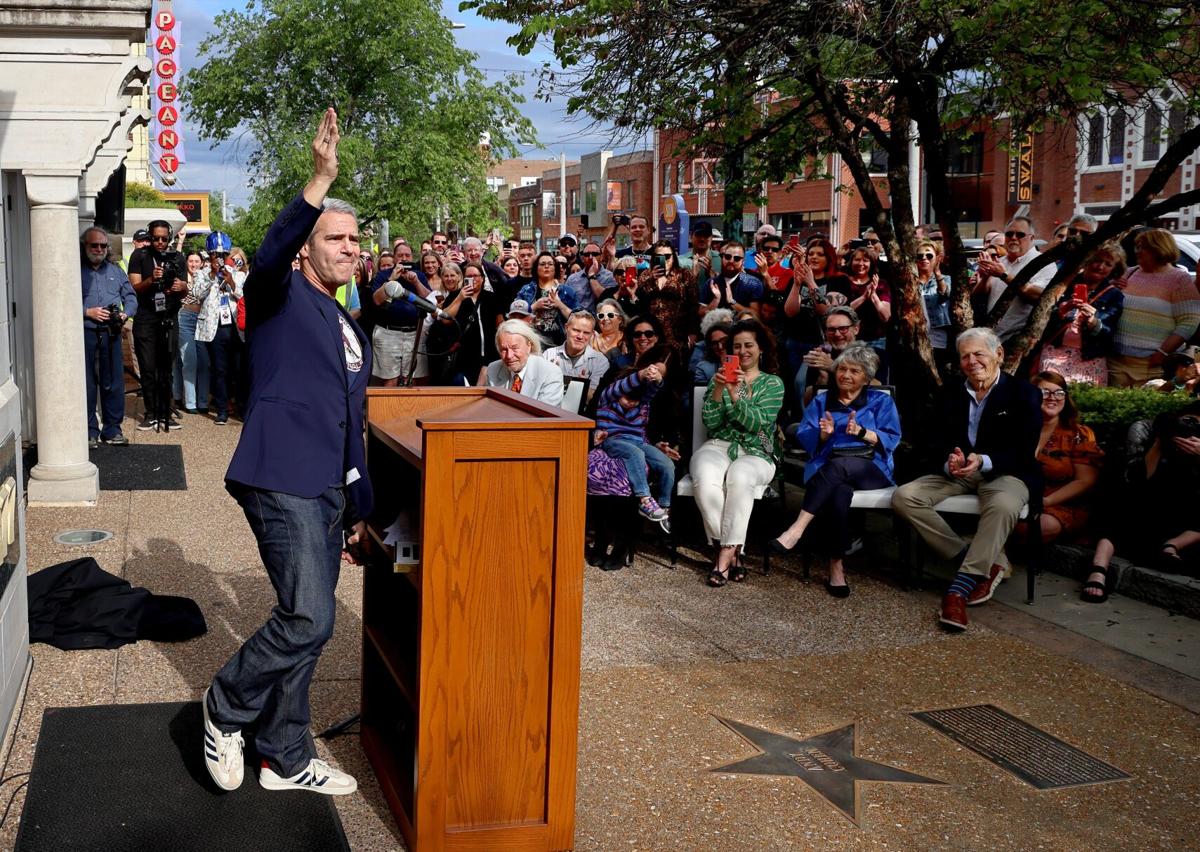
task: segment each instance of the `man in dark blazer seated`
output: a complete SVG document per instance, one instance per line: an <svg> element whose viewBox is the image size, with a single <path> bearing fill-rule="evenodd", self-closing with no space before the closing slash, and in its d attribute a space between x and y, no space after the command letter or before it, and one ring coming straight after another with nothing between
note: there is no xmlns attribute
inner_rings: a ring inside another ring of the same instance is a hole
<svg viewBox="0 0 1200 852"><path fill-rule="evenodd" d="M1035 455L1042 424L1039 392L1030 384L1002 373L1003 349L997 336L988 328L972 328L960 334L956 342L965 383L946 388L938 415L940 434L935 437L940 456L946 459L941 472L923 476L896 489L892 502L893 509L914 527L928 545L944 558L961 560L961 566L943 599L940 623L949 630L960 631L967 628L966 607L988 601L1009 568L1003 545L1031 496L1041 498L1041 474ZM981 509L977 532L969 546L932 507L948 497L973 493L978 495Z"/></svg>
<svg viewBox="0 0 1200 852"><path fill-rule="evenodd" d="M312 145L314 173L302 192L275 219L256 254L255 267L244 285L250 382L249 399L242 433L226 476L226 486L244 510L278 600L269 618L218 672L203 698L205 763L216 784L227 791L237 788L244 778L242 729L257 721L256 747L264 760L258 783L269 790L306 790L335 795L355 792L356 779L316 758L309 743L309 688L315 665L334 628L335 596L343 544L356 544L373 501L364 463L363 403L370 370L370 348L361 331L332 295L353 276L359 253L357 217L349 204L325 196L337 176L338 119L332 108L326 111ZM301 266L293 272L291 262L298 252Z"/></svg>

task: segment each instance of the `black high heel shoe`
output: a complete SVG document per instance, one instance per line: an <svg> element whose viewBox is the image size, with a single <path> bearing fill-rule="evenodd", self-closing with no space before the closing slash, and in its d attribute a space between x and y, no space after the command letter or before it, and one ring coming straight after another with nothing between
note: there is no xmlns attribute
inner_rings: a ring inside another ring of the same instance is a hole
<svg viewBox="0 0 1200 852"><path fill-rule="evenodd" d="M836 586L832 584L827 580L825 586L827 593L836 598L843 599L848 598L850 594L850 587L848 583L844 585Z"/></svg>
<svg viewBox="0 0 1200 852"><path fill-rule="evenodd" d="M785 546L778 538L776 538L769 541L769 548L771 552L777 555L785 555L793 551L800 541L790 547Z"/></svg>
<svg viewBox="0 0 1200 852"><path fill-rule="evenodd" d="M709 573L707 580L708 585L712 587L722 587L726 585L728 578L727 573L714 566Z"/></svg>

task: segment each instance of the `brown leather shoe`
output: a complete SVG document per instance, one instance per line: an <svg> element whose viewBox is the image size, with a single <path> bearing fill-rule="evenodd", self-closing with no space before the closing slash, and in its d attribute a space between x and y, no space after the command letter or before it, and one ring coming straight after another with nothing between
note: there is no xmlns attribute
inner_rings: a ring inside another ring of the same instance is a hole
<svg viewBox="0 0 1200 852"><path fill-rule="evenodd" d="M955 632L960 632L966 630L968 626L968 620L965 599L959 594L948 594L943 598L941 615L939 622L945 629Z"/></svg>
<svg viewBox="0 0 1200 852"><path fill-rule="evenodd" d="M1003 580L1004 570L1001 565L995 564L990 568L990 576L985 580L981 580L972 591L966 601L967 606L972 606L984 603L991 599L996 589Z"/></svg>

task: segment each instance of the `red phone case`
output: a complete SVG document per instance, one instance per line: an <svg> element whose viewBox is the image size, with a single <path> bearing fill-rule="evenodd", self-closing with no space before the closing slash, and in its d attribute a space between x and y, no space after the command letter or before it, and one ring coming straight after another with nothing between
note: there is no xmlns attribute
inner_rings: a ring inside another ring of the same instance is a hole
<svg viewBox="0 0 1200 852"><path fill-rule="evenodd" d="M1088 298L1088 288L1086 284L1081 284L1079 285L1075 285L1074 290L1074 299L1080 301L1086 302Z"/></svg>
<svg viewBox="0 0 1200 852"><path fill-rule="evenodd" d="M625 282L627 286L632 286L636 281L636 271L632 266L625 269Z"/></svg>
<svg viewBox="0 0 1200 852"><path fill-rule="evenodd" d="M733 355L725 355L723 362L723 370L726 381L731 382L736 381L736 374L739 367L739 360L737 356Z"/></svg>

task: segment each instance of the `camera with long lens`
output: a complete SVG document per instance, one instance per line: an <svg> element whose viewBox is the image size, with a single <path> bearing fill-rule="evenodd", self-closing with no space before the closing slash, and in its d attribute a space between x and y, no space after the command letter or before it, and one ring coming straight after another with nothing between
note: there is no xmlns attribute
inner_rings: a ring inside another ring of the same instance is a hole
<svg viewBox="0 0 1200 852"><path fill-rule="evenodd" d="M169 291L176 279L187 279L183 272L185 267L178 252L156 253L155 260L162 270L162 276L158 283L158 290L162 292Z"/></svg>

